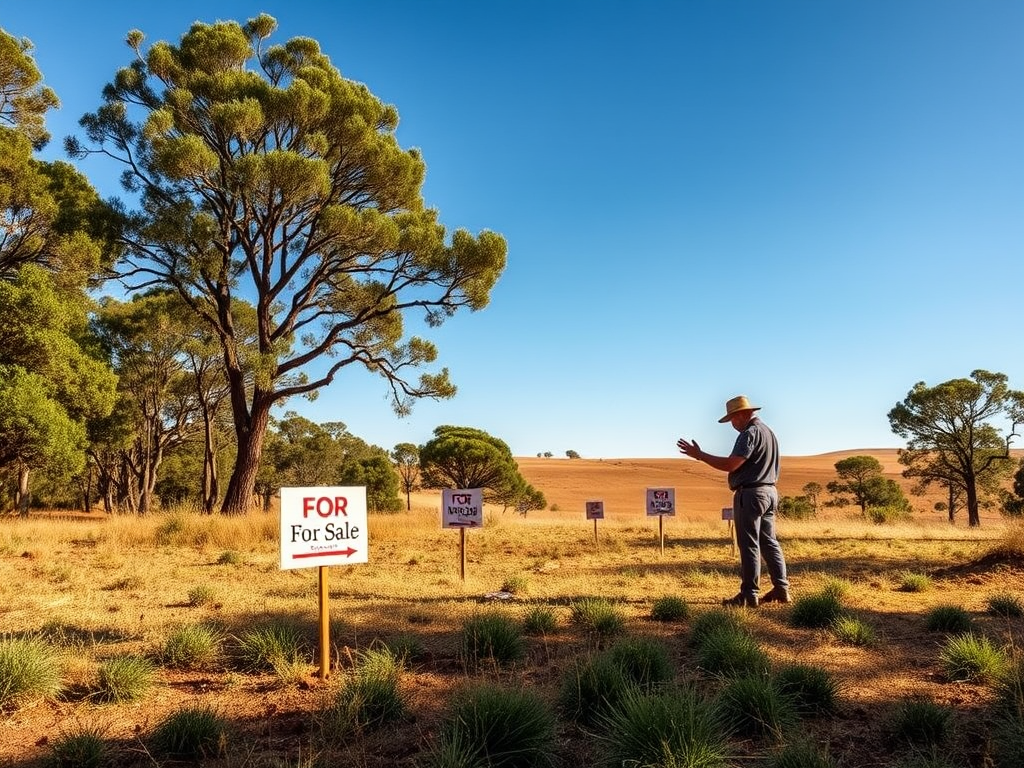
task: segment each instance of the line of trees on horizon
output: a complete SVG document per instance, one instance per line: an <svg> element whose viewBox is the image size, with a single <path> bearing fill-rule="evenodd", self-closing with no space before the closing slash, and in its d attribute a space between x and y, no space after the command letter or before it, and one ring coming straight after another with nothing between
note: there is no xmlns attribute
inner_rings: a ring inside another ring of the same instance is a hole
<svg viewBox="0 0 1024 768"><path fill-rule="evenodd" d="M102 200L78 165L38 159L48 140L46 113L60 104L56 93L44 86L29 41L0 29L0 427L0 500L27 515L30 503L145 514L164 504L190 501L207 513L242 514L287 482L366 483L378 509L395 509L414 481L487 488L490 500L522 511L543 508L543 494L521 479L505 443L471 427L440 427L426 445L388 452L348 433L343 423L317 425L283 409L295 398L313 398L350 365L381 377L397 415L405 415L420 398L452 398L456 391L446 369L432 370L438 354L432 341L407 333L407 317L435 328L457 312L483 309L506 264L507 243L497 232L448 231L422 197L425 164L418 149L403 150L396 141L397 110L342 74L310 37L271 44L277 22L265 13L247 22L194 23L176 44L160 41L147 47L141 31L127 35L131 59L101 92L97 109L81 118L82 136L65 138L67 156L80 164L101 156L122 168L123 199ZM979 370L932 387L920 382L888 413L891 427L907 444L899 453L906 477L947 491L949 513L965 508L970 525L978 525L980 503L1014 473L1008 450L1024 418L1024 393L1010 389L1005 375Z"/></svg>

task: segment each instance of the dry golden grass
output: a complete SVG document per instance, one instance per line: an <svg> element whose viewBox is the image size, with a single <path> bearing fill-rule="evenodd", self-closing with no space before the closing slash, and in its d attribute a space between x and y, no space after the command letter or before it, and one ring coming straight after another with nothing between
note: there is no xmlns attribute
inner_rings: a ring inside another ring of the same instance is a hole
<svg viewBox="0 0 1024 768"><path fill-rule="evenodd" d="M63 646L68 697L34 703L6 713L0 725L0 752L17 768L42 765L48 744L78 723L98 724L131 755L162 715L196 701L211 704L245 734L244 749L210 765L259 767L271 758L293 761L317 745L315 716L357 652L377 640L414 637L423 654L402 682L416 719L399 730L354 741L331 758L357 767L411 765L429 742L452 692L476 676L487 675L554 695L561 672L596 642L568 625L571 602L590 595L609 598L622 610L629 634L657 637L669 644L682 669L687 666L686 627L649 621L651 602L662 596L681 596L695 611L710 610L737 590L737 558L719 508L730 503L721 474L685 460L594 460L521 459L521 470L558 509L520 515L489 509L483 529L466 531L466 579L460 579L459 535L440 528L439 494L416 493L412 511L369 518L370 563L329 569L334 673L328 682L318 681L311 647L306 672L287 678L242 672L228 664L202 671L160 669L155 688L141 704L98 705L83 696L102 661L125 653L156 656L169 635L183 625L208 623L230 637L270 621L295 621L317 637L317 569L279 571L277 514L231 519L163 513L146 518L0 518L0 626L4 635L40 633ZM990 692L983 685L945 683L938 673L938 639L923 632L923 615L936 605L959 604L991 635L1004 642L1024 630L1020 620L986 616L986 600L996 592L1024 596L1024 529L987 515L980 529L949 525L941 514L920 510L912 522L895 526L871 526L849 510L823 512L817 520L779 522L795 595L810 594L839 579L847 587L843 605L874 628L881 642L870 648L842 646L829 632L792 629L785 620L790 607L768 606L747 614L748 623L774 661L820 665L841 680L843 705L838 716L812 726L813 735L848 765L880 766L885 714L906 698L923 698L955 707L968 730L982 720ZM459 658L461 622L483 611L503 610L518 618L535 605L551 606L560 624L554 636L531 640L528 660L510 671L469 671ZM851 453L785 459L782 493L795 495L806 482L827 483L835 460ZM642 513L643 491L648 486L675 486L680 513L661 522ZM579 734L566 733L563 765L582 768L592 756ZM929 574L933 588L919 594L899 591L906 573ZM595 526L584 517L583 502L604 498L607 517ZM499 603L485 597L511 583L517 586L513 598ZM966 739L953 747L974 760L983 748ZM194 605L189 593L201 588L216 598ZM894 456L874 452L897 478ZM737 747L763 758L758 744Z"/></svg>

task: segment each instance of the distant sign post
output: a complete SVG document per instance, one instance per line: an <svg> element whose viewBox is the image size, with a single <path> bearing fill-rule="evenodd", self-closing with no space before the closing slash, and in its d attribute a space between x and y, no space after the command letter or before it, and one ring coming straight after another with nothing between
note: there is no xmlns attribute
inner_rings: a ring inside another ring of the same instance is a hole
<svg viewBox="0 0 1024 768"><path fill-rule="evenodd" d="M659 520L659 535L661 554L664 555L664 545L663 522L664 516L675 516L675 488L646 488L646 512L648 516L657 516Z"/></svg>
<svg viewBox="0 0 1024 768"><path fill-rule="evenodd" d="M735 556L736 552L736 539L733 533L734 510L730 507L721 509L722 520L727 521L728 530L731 543L732 554Z"/></svg>
<svg viewBox="0 0 1024 768"><path fill-rule="evenodd" d="M328 566L368 562L366 487L302 487L281 489L280 538L280 566L282 570L317 566L319 570L319 595L320 679L329 677L330 658Z"/></svg>
<svg viewBox="0 0 1024 768"><path fill-rule="evenodd" d="M594 521L594 534L595 542L598 542L598 525L597 521L604 518L604 505L602 500L591 500L585 502L586 518Z"/></svg>
<svg viewBox="0 0 1024 768"><path fill-rule="evenodd" d="M458 528L460 532L460 578L465 581L466 548L465 543L465 532L467 528L475 528L483 526L482 510L483 506L482 489L442 489L442 528Z"/></svg>

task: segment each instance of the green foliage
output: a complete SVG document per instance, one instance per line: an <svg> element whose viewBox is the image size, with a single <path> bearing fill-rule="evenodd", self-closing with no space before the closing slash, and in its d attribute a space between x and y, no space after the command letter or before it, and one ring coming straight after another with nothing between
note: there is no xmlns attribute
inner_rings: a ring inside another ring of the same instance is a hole
<svg viewBox="0 0 1024 768"><path fill-rule="evenodd" d="M216 590L210 585L204 584L191 588L188 593L187 600L189 605L195 607L213 604L216 600Z"/></svg>
<svg viewBox="0 0 1024 768"><path fill-rule="evenodd" d="M970 632L949 638L940 650L940 662L948 679L955 681L964 681L997 682L1009 669L1009 661L1005 652L995 647L988 638L976 636Z"/></svg>
<svg viewBox="0 0 1024 768"><path fill-rule="evenodd" d="M96 698L101 701L117 703L136 701L144 697L153 685L155 669L153 663L145 658L134 656L121 656L106 661L99 667L96 691Z"/></svg>
<svg viewBox="0 0 1024 768"><path fill-rule="evenodd" d="M876 499L873 504L866 509L864 513L866 518L871 522L877 525L893 524L905 521L910 519L909 501L905 507L901 504L887 505L879 505Z"/></svg>
<svg viewBox="0 0 1024 768"><path fill-rule="evenodd" d="M569 719L586 726L591 726L597 723L602 714L617 706L631 686L622 668L605 652L585 659L576 659L561 677L558 698L560 711Z"/></svg>
<svg viewBox="0 0 1024 768"><path fill-rule="evenodd" d="M1010 593L998 593L990 596L987 600L987 609L989 613L1008 618L1018 618L1024 616L1024 604L1018 596Z"/></svg>
<svg viewBox="0 0 1024 768"><path fill-rule="evenodd" d="M842 613L842 606L840 600L832 590L824 590L817 593L797 597L793 602L789 620L792 626L802 628L825 628L833 626Z"/></svg>
<svg viewBox="0 0 1024 768"><path fill-rule="evenodd" d="M675 596L663 596L653 600L651 611L651 618L656 621L663 622L679 622L684 621L689 618L690 613L688 604L682 598Z"/></svg>
<svg viewBox="0 0 1024 768"><path fill-rule="evenodd" d="M436 768L455 766L489 768L532 768L551 765L555 744L555 718L542 699L532 691L507 688L492 684L484 683L469 687L456 697L440 729L438 743L427 764Z"/></svg>
<svg viewBox="0 0 1024 768"><path fill-rule="evenodd" d="M149 740L151 752L158 757L182 760L201 760L218 758L225 752L228 738L227 724L215 710L206 706L184 707L170 714L159 722L154 729Z"/></svg>
<svg viewBox="0 0 1024 768"><path fill-rule="evenodd" d="M501 590L512 594L521 595L527 591L529 580L527 576L523 574L515 574L506 578L502 583Z"/></svg>
<svg viewBox="0 0 1024 768"><path fill-rule="evenodd" d="M897 706L890 724L892 738L897 741L906 742L917 747L939 745L949 740L952 723L952 712L946 707L924 700L911 700L902 702Z"/></svg>
<svg viewBox="0 0 1024 768"><path fill-rule="evenodd" d="M165 640L160 656L162 663L171 668L192 669L208 668L221 658L222 633L213 627L203 624L185 624L175 628Z"/></svg>
<svg viewBox="0 0 1024 768"><path fill-rule="evenodd" d="M993 742L996 759L995 765L999 768L1007 768L1024 764L1024 660L1018 658L995 683L996 698L993 706L995 726L993 733Z"/></svg>
<svg viewBox="0 0 1024 768"><path fill-rule="evenodd" d="M615 666L621 670L629 682L645 689L670 682L675 674L666 646L661 642L650 638L640 637L618 640L605 652Z"/></svg>
<svg viewBox="0 0 1024 768"><path fill-rule="evenodd" d="M462 654L468 664L475 666L487 661L499 666L509 665L522 659L525 653L525 645L520 627L512 618L500 612L489 612L470 617L464 622L462 632Z"/></svg>
<svg viewBox="0 0 1024 768"><path fill-rule="evenodd" d="M699 613L694 619L690 627L689 643L691 647L698 648L703 644L708 636L723 630L739 633L746 631L742 620L736 612L717 608Z"/></svg>
<svg viewBox="0 0 1024 768"><path fill-rule="evenodd" d="M899 588L900 591L918 593L928 591L932 586L932 581L930 577L925 574L916 573L907 571L901 574Z"/></svg>
<svg viewBox="0 0 1024 768"><path fill-rule="evenodd" d="M600 717L600 726L595 735L607 766L661 766L665 768L725 768L729 763L726 756L727 747L722 726L713 708L691 689L672 688L645 693L635 689L628 692L619 705Z"/></svg>
<svg viewBox="0 0 1024 768"><path fill-rule="evenodd" d="M401 657L386 647L368 649L360 653L353 673L338 692L320 718L321 731L328 740L345 739L356 733L376 729L404 718L406 706L400 691L400 681L404 663Z"/></svg>
<svg viewBox="0 0 1024 768"><path fill-rule="evenodd" d="M46 643L34 638L0 638L0 709L39 698L53 698L62 690L61 671L56 655Z"/></svg>
<svg viewBox="0 0 1024 768"><path fill-rule="evenodd" d="M837 768L837 764L827 753L823 753L814 743L808 740L802 739L785 745L769 757L766 768Z"/></svg>
<svg viewBox="0 0 1024 768"><path fill-rule="evenodd" d="M954 633L969 633L973 628L973 622L969 613L960 606L950 605L940 605L932 608L925 614L925 624L928 631Z"/></svg>
<svg viewBox="0 0 1024 768"><path fill-rule="evenodd" d="M419 449L422 486L430 488L484 489L487 496L500 495L503 501L514 505L515 499L503 498L511 489L513 497L532 489L522 477L511 451L505 442L479 429L446 425L435 428L433 438Z"/></svg>
<svg viewBox="0 0 1024 768"><path fill-rule="evenodd" d="M3 73L3 78L0 82L0 124L10 125L36 149L41 149L49 141L49 135L45 128L45 113L50 109L59 107L59 102L54 90L42 84L43 78L31 54L34 48L32 42L26 38L16 38L0 28L0 69Z"/></svg>
<svg viewBox="0 0 1024 768"><path fill-rule="evenodd" d="M700 668L711 674L732 677L754 676L767 674L770 668L770 661L768 656L751 635L745 631L725 626L707 632L696 647L696 662Z"/></svg>
<svg viewBox="0 0 1024 768"><path fill-rule="evenodd" d="M282 677L292 677L295 667L303 664L308 654L308 644L305 630L294 623L286 621L274 621L265 625L254 627L233 638L233 656L237 664L244 670L259 672L273 672Z"/></svg>
<svg viewBox="0 0 1024 768"><path fill-rule="evenodd" d="M791 664L778 669L773 676L774 683L782 695L791 701L795 711L800 717L827 715L836 711L839 697L839 685L833 676L825 670L814 666L799 664Z"/></svg>
<svg viewBox="0 0 1024 768"><path fill-rule="evenodd" d="M723 723L730 732L743 738L770 738L778 741L797 721L797 714L792 701L782 694L771 678L762 674L738 676L728 681L716 698L716 707Z"/></svg>
<svg viewBox="0 0 1024 768"><path fill-rule="evenodd" d="M612 602L604 598L584 597L573 602L570 609L570 619L573 624L592 634L602 637L606 637L620 633L624 627L624 619L619 611Z"/></svg>
<svg viewBox="0 0 1024 768"><path fill-rule="evenodd" d="M816 517L816 509L814 504L808 496L781 496L779 504L779 516L783 518L797 520L804 520Z"/></svg>
<svg viewBox="0 0 1024 768"><path fill-rule="evenodd" d="M832 625L832 630L837 639L845 644L864 647L874 646L876 639L874 628L863 620L851 616L839 615Z"/></svg>
<svg viewBox="0 0 1024 768"><path fill-rule="evenodd" d="M525 615L523 621L524 632L528 635L547 635L553 633L557 628L557 619L552 609L542 605L537 605L529 609Z"/></svg>
<svg viewBox="0 0 1024 768"><path fill-rule="evenodd" d="M217 563L223 565L242 565L245 563L245 559L241 552L233 550L227 550L219 555L217 559Z"/></svg>
<svg viewBox="0 0 1024 768"><path fill-rule="evenodd" d="M107 742L104 731L98 728L86 726L71 732L63 733L49 743L50 753L44 761L45 768L112 768L115 764L115 751Z"/></svg>

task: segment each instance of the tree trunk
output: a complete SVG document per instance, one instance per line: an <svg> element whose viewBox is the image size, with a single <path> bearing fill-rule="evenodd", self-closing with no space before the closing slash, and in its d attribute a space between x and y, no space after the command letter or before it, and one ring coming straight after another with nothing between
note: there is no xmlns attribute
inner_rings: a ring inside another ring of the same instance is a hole
<svg viewBox="0 0 1024 768"><path fill-rule="evenodd" d="M204 512L212 515L219 493L219 482L216 458L215 433L212 416L208 408L204 406L202 410L203 414L205 435L202 499Z"/></svg>
<svg viewBox="0 0 1024 768"><path fill-rule="evenodd" d="M238 436L238 447L235 464L220 512L225 515L237 515L247 513L251 508L266 430L269 424L270 402L254 397L252 412L246 429L236 429Z"/></svg>
<svg viewBox="0 0 1024 768"><path fill-rule="evenodd" d="M18 484L16 494L16 502L20 517L28 517L29 513L29 503L30 499L29 492L29 467L25 464L19 461L18 468Z"/></svg>
<svg viewBox="0 0 1024 768"><path fill-rule="evenodd" d="M980 523L979 502L974 478L968 476L966 486L966 499L969 521L969 527L979 527Z"/></svg>
<svg viewBox="0 0 1024 768"><path fill-rule="evenodd" d="M954 488L951 482L948 486L948 514L949 522L951 525L955 523L956 507L955 508Z"/></svg>

